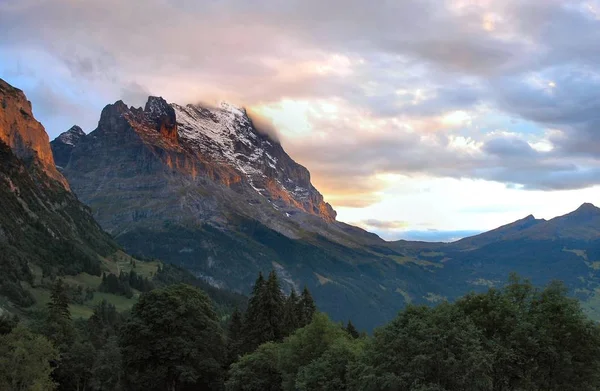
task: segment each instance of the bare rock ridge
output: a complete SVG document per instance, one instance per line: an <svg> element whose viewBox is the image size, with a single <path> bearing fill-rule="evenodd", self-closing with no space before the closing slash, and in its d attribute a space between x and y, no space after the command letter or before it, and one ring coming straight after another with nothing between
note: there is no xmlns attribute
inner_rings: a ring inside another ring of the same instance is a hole
<svg viewBox="0 0 600 391"><path fill-rule="evenodd" d="M16 156L29 164L34 164L43 169L48 176L62 184L65 188L69 188L68 182L56 168L48 136L43 126L33 116L31 104L22 91L12 86L0 78L0 140L9 146Z"/></svg>

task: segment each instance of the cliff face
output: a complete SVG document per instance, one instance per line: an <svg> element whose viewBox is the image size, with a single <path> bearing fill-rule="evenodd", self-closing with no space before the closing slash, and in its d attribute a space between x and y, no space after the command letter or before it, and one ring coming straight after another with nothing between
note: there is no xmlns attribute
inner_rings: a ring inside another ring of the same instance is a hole
<svg viewBox="0 0 600 391"><path fill-rule="evenodd" d="M194 224L205 223L222 226L228 225L228 215L232 213L254 218L291 237L297 236L298 224L292 221L302 215L309 215L328 223L335 222L335 212L311 183L309 171L295 162L286 154L280 144L257 132L245 111L228 105L213 109L192 105L184 107L168 103L162 98L150 97L144 109L129 107L121 101L106 106L102 112L97 129L79 140L68 156L60 156L67 162L64 172L79 197L94 208L97 218L105 228L116 235L129 229L134 225L143 225L166 219Z"/></svg>
<svg viewBox="0 0 600 391"><path fill-rule="evenodd" d="M48 176L62 184L65 188L69 188L67 181L56 169L47 133L44 128L33 116L31 104L27 99L22 91L12 86L0 78L0 140L9 146L16 156L21 159L29 165L37 165L44 170Z"/></svg>

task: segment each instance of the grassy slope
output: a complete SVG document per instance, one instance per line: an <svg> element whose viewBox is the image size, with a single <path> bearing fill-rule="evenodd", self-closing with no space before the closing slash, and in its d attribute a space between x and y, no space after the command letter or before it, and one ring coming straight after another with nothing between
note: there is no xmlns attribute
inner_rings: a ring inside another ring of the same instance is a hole
<svg viewBox="0 0 600 391"><path fill-rule="evenodd" d="M121 271L129 273L132 269L138 274L144 277L153 278L160 264L158 261L145 261L135 260L135 269L130 261L135 259L121 251L119 251L109 257L103 258L101 268L103 272L116 274L118 275ZM134 296L130 298L113 294L95 291L93 299L87 301L82 304L72 304L70 307L73 318L88 318L93 312L94 307L103 300L115 305L118 311L127 311L134 305L139 296L140 292L134 290ZM22 310L15 310L26 316L28 312L38 310L44 309L50 298L50 290L46 287L47 281L42 281L42 269L38 266L33 265L31 268L34 276L34 285L27 284L27 290L32 294L37 302L30 308ZM61 277L68 284L74 286L82 286L82 288L90 288L96 290L101 282L101 277L83 273L71 276L65 276Z"/></svg>

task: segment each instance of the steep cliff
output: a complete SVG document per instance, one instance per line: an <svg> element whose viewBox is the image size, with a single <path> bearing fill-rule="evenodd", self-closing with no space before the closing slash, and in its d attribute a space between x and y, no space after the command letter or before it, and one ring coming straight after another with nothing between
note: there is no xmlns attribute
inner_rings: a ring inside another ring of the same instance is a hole
<svg viewBox="0 0 600 391"><path fill-rule="evenodd" d="M43 126L33 117L31 104L27 99L22 91L12 86L0 78L0 140L10 147L17 157L21 159L29 166L36 165L43 169L47 176L57 181L68 189L68 183L56 168L49 142L49 138Z"/></svg>

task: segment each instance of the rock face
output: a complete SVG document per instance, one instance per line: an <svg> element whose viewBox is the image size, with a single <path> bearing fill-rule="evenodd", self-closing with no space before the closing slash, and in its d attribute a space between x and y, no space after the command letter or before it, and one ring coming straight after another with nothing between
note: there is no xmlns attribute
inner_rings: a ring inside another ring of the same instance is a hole
<svg viewBox="0 0 600 391"><path fill-rule="evenodd" d="M85 134L79 126L75 125L67 131L62 133L54 140L50 143L54 159L56 166L60 168L64 167L68 164L72 151L75 147L85 136Z"/></svg>
<svg viewBox="0 0 600 391"><path fill-rule="evenodd" d="M0 111L0 228L0 296L7 297L16 304L24 306L32 304L33 299L18 281L33 282L32 265L40 267L46 275L75 274L84 271L91 274L100 274L101 258L117 251L118 247L111 237L104 232L94 220L89 208L78 201L74 194L66 188L64 178L56 171L44 129L31 115L31 108L22 92L1 81L0 88L2 107Z"/></svg>
<svg viewBox="0 0 600 391"><path fill-rule="evenodd" d="M23 92L0 79L0 140L10 147L17 157L21 159L29 165L37 165L43 169L49 178L56 180L68 189L68 183L56 168L49 142L49 138L44 128L33 116L31 104L26 98Z"/></svg>
<svg viewBox="0 0 600 391"><path fill-rule="evenodd" d="M336 213L311 183L309 171L292 160L278 143L259 133L244 110L228 105L215 109L210 109L194 105L182 106L167 103L163 98L149 97L144 109L129 107L121 101L104 107L97 128L87 136L78 135L68 154L61 154L58 147L74 139L72 129L52 142L61 162L71 160L63 169L77 194L95 209L98 219L105 228L117 235L142 213L160 219L168 218L180 221L208 222L217 225L226 223L225 214L232 212L254 218L291 237L297 236L299 223L291 224L294 219L306 221L305 214L330 223L335 222ZM122 204L125 196L144 210L137 208L129 215L124 215L121 203L118 214L106 198L118 193Z"/></svg>

